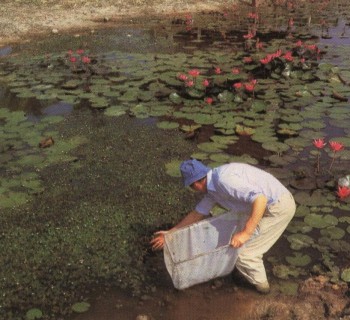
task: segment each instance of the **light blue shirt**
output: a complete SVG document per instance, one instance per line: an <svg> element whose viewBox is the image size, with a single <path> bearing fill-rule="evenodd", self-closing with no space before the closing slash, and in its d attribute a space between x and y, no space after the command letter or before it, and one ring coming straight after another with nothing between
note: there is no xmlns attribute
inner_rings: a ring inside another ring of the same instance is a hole
<svg viewBox="0 0 350 320"><path fill-rule="evenodd" d="M207 173L207 193L203 199L196 206L195 210L204 215L208 215L215 204L219 204L226 209L233 212L250 214L253 202L259 195L263 195L267 197L267 206L275 203L282 194L289 193L288 189L278 180L272 175L265 171L250 165L242 163L231 163L215 168Z"/></svg>

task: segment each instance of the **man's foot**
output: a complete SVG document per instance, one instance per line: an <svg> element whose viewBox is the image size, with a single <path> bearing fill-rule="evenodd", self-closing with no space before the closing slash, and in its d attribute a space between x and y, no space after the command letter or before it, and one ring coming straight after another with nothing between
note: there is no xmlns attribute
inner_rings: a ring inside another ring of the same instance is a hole
<svg viewBox="0 0 350 320"><path fill-rule="evenodd" d="M255 284L255 287L258 292L264 294L268 294L270 291L270 286L268 282L268 281L258 284Z"/></svg>

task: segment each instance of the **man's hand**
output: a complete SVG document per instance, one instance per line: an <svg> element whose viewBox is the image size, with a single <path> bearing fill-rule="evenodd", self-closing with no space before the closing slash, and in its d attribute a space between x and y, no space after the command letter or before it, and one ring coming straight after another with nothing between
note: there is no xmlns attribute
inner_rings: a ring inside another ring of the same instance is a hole
<svg viewBox="0 0 350 320"><path fill-rule="evenodd" d="M233 236L231 240L231 245L235 248L240 248L245 242L249 240L250 236L247 232L243 231L242 231L233 235Z"/></svg>
<svg viewBox="0 0 350 320"><path fill-rule="evenodd" d="M164 238L165 234L169 231L159 231L154 233L154 237L150 242L151 245L153 250L159 250L163 249L165 240Z"/></svg>

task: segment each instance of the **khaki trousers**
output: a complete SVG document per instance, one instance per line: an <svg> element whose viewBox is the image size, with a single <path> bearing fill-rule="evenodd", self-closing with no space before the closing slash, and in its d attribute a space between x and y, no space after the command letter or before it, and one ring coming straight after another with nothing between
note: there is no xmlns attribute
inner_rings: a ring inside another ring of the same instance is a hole
<svg viewBox="0 0 350 320"><path fill-rule="evenodd" d="M254 236L240 249L236 265L236 267L250 283L255 285L265 283L267 282L267 278L263 260L263 254L267 252L280 237L295 214L296 208L295 202L293 197L289 192L281 196L277 202L270 206L268 208L258 226L258 235Z"/></svg>

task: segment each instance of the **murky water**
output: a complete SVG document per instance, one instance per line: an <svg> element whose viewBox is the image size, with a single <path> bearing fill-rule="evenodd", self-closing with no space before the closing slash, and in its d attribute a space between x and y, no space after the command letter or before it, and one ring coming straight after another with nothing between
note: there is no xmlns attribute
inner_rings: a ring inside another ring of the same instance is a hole
<svg viewBox="0 0 350 320"><path fill-rule="evenodd" d="M67 277L66 287L47 292L47 298L28 299L32 292L22 287L30 287L35 279L28 280L20 266L23 253L13 261L3 261L18 280L13 287L6 281L7 296L23 291L20 302L7 298L3 313L11 316L37 306L53 317L61 312L66 313L74 302L86 300L94 286L117 282L120 287L137 292L159 286L172 287L165 275L159 285L157 275L164 273L161 257L150 255L147 244L152 231L174 224L198 200L181 189L179 179L168 174L165 166L195 154L212 165L227 161L249 161L272 170L297 196L300 210L291 227L267 256L268 273L274 281L303 278L310 272L323 272L336 280L335 270L348 268L349 234L348 205L336 198L336 179L350 169L348 153L335 162L334 177L315 175L315 156L311 140L325 136L328 140L342 138L348 151L350 143L348 99L349 91L349 5L347 1L333 1L331 5L321 8L316 4L290 8L271 7L259 10L259 24L247 18L252 8L199 14L166 20L157 18L129 21L123 25L78 36L60 35L50 39L40 39L14 47L0 48L0 69L5 80L0 85L0 108L17 112L14 120L6 110L0 117L4 124L1 143L3 181L0 187L3 203L19 196L17 205L4 206L2 235L9 244L13 239L13 224L22 221L17 227L30 230L19 238L25 243L26 236L36 233L39 246L46 247L43 256L52 250L58 254L46 264L48 269L59 273L55 266L62 259L62 275L52 281L46 272L38 273L44 286L37 284L33 296L42 294L45 286L53 288ZM320 48L322 55L314 64L322 64L327 70L316 74L325 78L317 87L317 79L298 81L294 78L283 78L276 72L264 80L262 69L244 67L241 60L246 56L261 57L279 48L292 47L299 38ZM257 131L262 122L268 122L280 144L268 147L259 137L242 136L217 123L224 120L235 105L235 118L243 117L239 124ZM238 102L219 95L234 93L231 68L246 68L246 75L259 77L256 97L246 96ZM206 91L194 92L185 88L176 76L196 67L215 84ZM94 61L89 66L70 64L68 50L79 49ZM264 45L262 51L254 51L243 38L254 25L257 35ZM206 145L214 135L234 139L211 154ZM53 136L55 143L48 151L38 151L39 138ZM219 66L231 80L224 82L215 74ZM341 71L342 78L337 77L325 63L330 63ZM186 134L164 128L178 123ZM185 125L201 124L201 130L185 130ZM329 166L331 153L320 159L323 166ZM214 97L214 104L210 106L203 104L204 97ZM73 252L72 256L63 254L60 243ZM36 268L36 253L27 260ZM290 130L291 136L278 132L277 128ZM320 220L312 223L306 219L307 214ZM299 100L289 96L294 87ZM256 105L255 101L263 101L265 110ZM117 245L116 253L111 249L115 237ZM282 273L276 266L286 266L286 273ZM57 297L63 293L66 297L62 303ZM23 118L27 118L33 127L24 124ZM125 320L130 312L127 307L124 312ZM326 87L331 85L337 96ZM106 230L104 235L94 228ZM156 266L148 265L154 258ZM50 160L39 164L43 157ZM288 152L283 151L287 140ZM285 152L287 157L275 156ZM281 92L283 100L275 95ZM128 260L128 251L134 253ZM32 223L27 215L33 215ZM220 160L223 153L227 158Z"/></svg>

